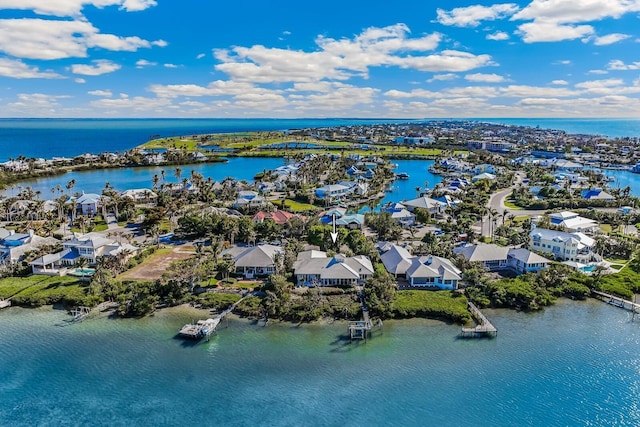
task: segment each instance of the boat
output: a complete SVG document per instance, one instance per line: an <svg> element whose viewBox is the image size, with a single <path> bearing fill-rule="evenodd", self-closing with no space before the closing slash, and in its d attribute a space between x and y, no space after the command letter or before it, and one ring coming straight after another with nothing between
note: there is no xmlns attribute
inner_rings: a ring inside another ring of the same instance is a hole
<svg viewBox="0 0 640 427"><path fill-rule="evenodd" d="M185 324L179 331L179 335L188 338L198 340L204 337L208 337L216 328L219 323L219 319L210 319L204 320L199 320L195 323Z"/></svg>
<svg viewBox="0 0 640 427"><path fill-rule="evenodd" d="M409 174L405 172L399 172L401 173L397 173L396 176L399 179L409 179Z"/></svg>
<svg viewBox="0 0 640 427"><path fill-rule="evenodd" d="M635 164L631 169L631 172L636 173L640 173L640 163Z"/></svg>
<svg viewBox="0 0 640 427"><path fill-rule="evenodd" d="M6 308L11 306L11 300L9 299L5 299L7 300L0 300L0 309Z"/></svg>

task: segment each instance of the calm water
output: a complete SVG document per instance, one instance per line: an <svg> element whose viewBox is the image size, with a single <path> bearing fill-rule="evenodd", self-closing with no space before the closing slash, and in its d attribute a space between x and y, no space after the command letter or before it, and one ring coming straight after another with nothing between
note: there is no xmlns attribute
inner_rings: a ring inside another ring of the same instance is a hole
<svg viewBox="0 0 640 427"><path fill-rule="evenodd" d="M180 136L197 134L267 130L280 130L358 124L389 123L402 123L410 120L378 119L374 120L358 119L0 119L0 161L21 156L50 158L56 156L70 157L87 152L98 153L109 151L124 151L146 142L152 137ZM565 130L572 133L601 134L613 137L640 136L640 120L590 119L473 119L488 122Z"/></svg>
<svg viewBox="0 0 640 427"><path fill-rule="evenodd" d="M196 312L165 312L144 320L95 319L62 327L67 316L63 311L10 309L0 313L0 424L5 425L288 425L365 425L504 426L508 425L631 426L640 425L640 322L631 323L628 313L597 301L581 303L564 301L536 315L488 309L487 314L500 331L497 340L457 340L458 326L423 320L387 322L382 333L365 344L349 344L343 338L346 324L292 326L273 324L265 328L246 321L232 320L210 342L191 345L174 338L175 331L185 322L199 316Z"/></svg>
<svg viewBox="0 0 640 427"><path fill-rule="evenodd" d="M71 192L100 193L108 181L115 189L122 191L129 189L144 188L152 188L154 174L161 178L161 170L165 170L165 182L178 182L175 174L176 166L167 166L165 167L145 167L80 171L69 172L62 175L21 182L7 189L7 195L13 195L19 192L20 187L30 186L36 191L41 191L43 198L53 198L51 189L59 185L64 189L68 182L75 178L76 183ZM200 173L206 178L210 177L215 181L220 181L227 177L253 182L254 176L265 169L270 170L286 164L282 158L260 158L236 157L229 158L227 163L207 163L177 166L181 169L181 179L190 177L193 170ZM158 183L162 185L162 178Z"/></svg>
<svg viewBox="0 0 640 427"><path fill-rule="evenodd" d="M156 137L181 136L198 134L255 131L263 130L268 131L295 129L311 127L315 128L341 125L404 122L408 120L324 119L0 119L0 162L20 156L50 158L56 156L72 157L87 152L96 153L125 151Z"/></svg>
<svg viewBox="0 0 640 427"><path fill-rule="evenodd" d="M584 134L601 135L613 138L618 137L640 137L640 120L634 119L577 119L573 118L569 119L561 118L488 118L486 119L473 119L475 120L493 123L511 125L534 127L539 127L542 129L550 129L563 130L569 133L578 134Z"/></svg>

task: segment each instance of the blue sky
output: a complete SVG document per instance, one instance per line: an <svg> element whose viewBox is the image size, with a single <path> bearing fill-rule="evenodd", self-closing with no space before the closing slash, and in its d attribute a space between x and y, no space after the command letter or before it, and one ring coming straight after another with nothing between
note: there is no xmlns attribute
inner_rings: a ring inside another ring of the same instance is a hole
<svg viewBox="0 0 640 427"><path fill-rule="evenodd" d="M392 118L478 117L640 117L640 0L533 0L498 3L479 1L351 0L314 2L254 0L227 2L197 0L0 0L0 117L379 117Z"/></svg>

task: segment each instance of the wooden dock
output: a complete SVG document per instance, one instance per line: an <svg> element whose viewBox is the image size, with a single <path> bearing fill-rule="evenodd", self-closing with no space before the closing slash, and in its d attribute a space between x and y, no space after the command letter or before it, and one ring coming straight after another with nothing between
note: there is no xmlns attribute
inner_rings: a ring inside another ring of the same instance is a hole
<svg viewBox="0 0 640 427"><path fill-rule="evenodd" d="M196 322L184 325L177 334L186 338L197 340L205 338L209 341L210 335L217 332L217 327L224 317L231 313L237 306L240 302L246 298L246 295L240 299L215 317L204 320L199 320Z"/></svg>
<svg viewBox="0 0 640 427"><path fill-rule="evenodd" d="M91 308L83 306L79 306L69 311L72 317L71 321L74 322L79 322L83 320L90 314L91 310Z"/></svg>
<svg viewBox="0 0 640 427"><path fill-rule="evenodd" d="M6 308L11 306L11 299L3 299L5 300L0 300L0 309Z"/></svg>
<svg viewBox="0 0 640 427"><path fill-rule="evenodd" d="M468 308L470 312L476 321L478 325L473 328L469 328L461 327L461 337L471 338L487 336L497 336L497 330L481 311L471 302L469 300L468 304Z"/></svg>
<svg viewBox="0 0 640 427"><path fill-rule="evenodd" d="M350 321L348 325L348 329L350 340L358 339L359 340L367 340L367 334L371 335L371 331L373 328L373 323L370 317L366 304L363 291L361 287L359 290L359 295L362 306L362 311L363 321ZM377 326L382 327L382 322L380 319Z"/></svg>
<svg viewBox="0 0 640 427"><path fill-rule="evenodd" d="M609 294L600 291L592 290L592 294L597 298L611 305L621 308L625 310L630 311L635 314L640 314L640 304Z"/></svg>

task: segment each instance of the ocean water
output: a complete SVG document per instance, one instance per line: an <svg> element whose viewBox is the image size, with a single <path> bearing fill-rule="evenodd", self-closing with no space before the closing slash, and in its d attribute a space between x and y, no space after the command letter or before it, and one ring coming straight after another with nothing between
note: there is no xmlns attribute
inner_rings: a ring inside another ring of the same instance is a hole
<svg viewBox="0 0 640 427"><path fill-rule="evenodd" d="M583 119L569 118L481 118L475 120L492 123L510 125L534 127L539 127L542 129L548 129L563 130L569 133L576 134L586 134L607 136L611 138L622 137L640 137L640 120L634 119L597 119L589 118Z"/></svg>
<svg viewBox="0 0 640 427"><path fill-rule="evenodd" d="M562 300L555 306L534 314L489 309L485 312L500 331L495 339L457 340L458 326L427 320L390 321L367 342L348 343L345 323L301 325L273 323L266 327L232 317L209 342L193 343L174 338L181 324L204 315L195 311L169 310L141 320L88 319L79 324L66 324L67 313L46 308L34 310L11 308L0 313L0 425L24 426L39 425L178 425L287 426L310 425L335 426L388 425L417 426L528 426L640 426L640 321L631 322L628 313L598 301L576 302Z"/></svg>
<svg viewBox="0 0 640 427"><path fill-rule="evenodd" d="M371 119L0 119L0 162L20 156L50 158L56 156L70 157L88 152L99 153L108 151L117 152L128 150L147 141L152 137L182 136L195 134L271 130L281 130L356 124L391 123L405 123L413 120ZM564 130L568 132L605 135L611 137L640 136L640 120L598 119L522 119L471 119L480 121Z"/></svg>
<svg viewBox="0 0 640 427"><path fill-rule="evenodd" d="M404 122L409 120L337 119L0 119L0 162L20 156L40 158L50 158L55 156L72 157L83 153L122 152L146 142L151 138L200 134L252 131L272 131L312 127L317 128L341 125Z"/></svg>

